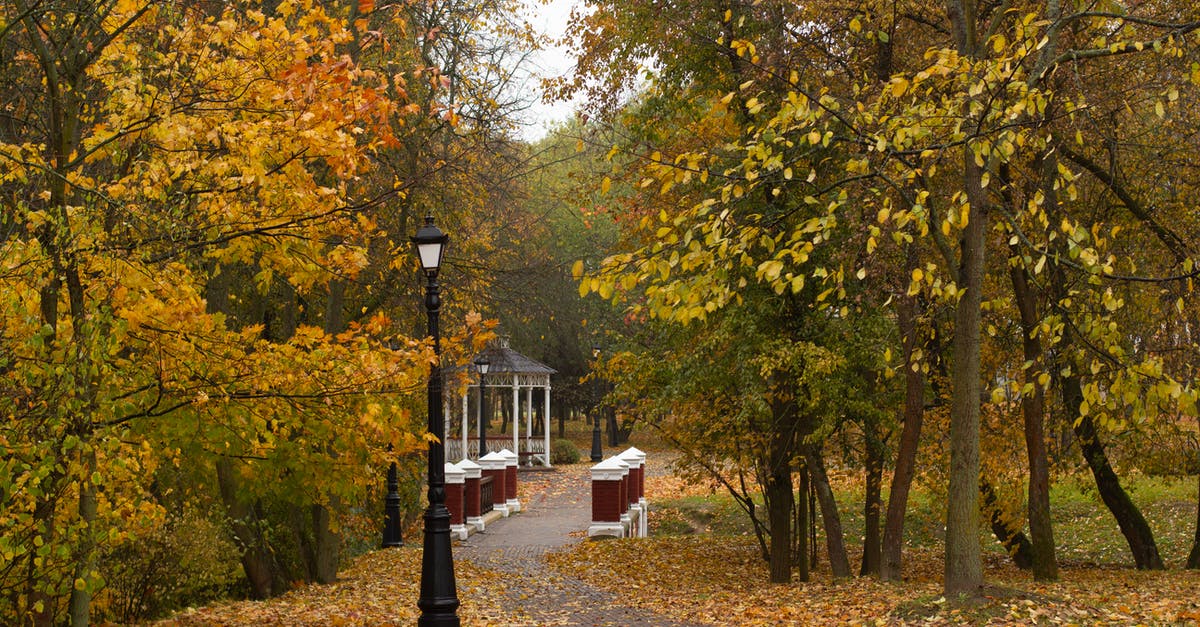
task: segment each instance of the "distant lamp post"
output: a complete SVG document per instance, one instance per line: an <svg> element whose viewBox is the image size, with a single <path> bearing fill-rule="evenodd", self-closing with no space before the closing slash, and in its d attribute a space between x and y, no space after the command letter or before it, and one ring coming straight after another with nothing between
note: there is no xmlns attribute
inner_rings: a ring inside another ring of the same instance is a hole
<svg viewBox="0 0 1200 627"><path fill-rule="evenodd" d="M394 461L390 463L387 475L387 494L385 498L385 520L382 543L382 548L393 548L403 546L401 526L401 498L398 491L397 465ZM388 448L389 452L393 449L389 443Z"/></svg>
<svg viewBox="0 0 1200 627"><path fill-rule="evenodd" d="M486 433L489 415L488 412L486 392L486 376L489 370L490 364L489 360L485 357L479 356L473 362L477 368L480 376L479 381L479 390L480 394L479 407L480 415L478 429L479 436L479 449L478 454L480 458L487 454L486 445Z"/></svg>
<svg viewBox="0 0 1200 627"><path fill-rule="evenodd" d="M600 426L600 414L599 405L594 409L593 420L592 443L590 458L592 462L597 462L601 461L603 456L602 452ZM594 359L598 362L601 352L599 345L594 345L592 350ZM598 379L595 385L597 392L599 391L599 384Z"/></svg>
<svg viewBox="0 0 1200 627"><path fill-rule="evenodd" d="M440 291L437 278L444 251L450 238L436 226L431 215L427 215L424 223L411 239L416 246L422 268L426 276L425 303L428 323L428 333L432 340L436 358L431 366L428 384L428 431L439 438L430 442L428 452L428 507L424 514L424 537L420 594L417 604L421 611L417 625L457 627L461 624L456 612L460 604L456 592L450 532L450 514L445 505L445 448L441 439L445 433L444 425L438 316L441 304Z"/></svg>

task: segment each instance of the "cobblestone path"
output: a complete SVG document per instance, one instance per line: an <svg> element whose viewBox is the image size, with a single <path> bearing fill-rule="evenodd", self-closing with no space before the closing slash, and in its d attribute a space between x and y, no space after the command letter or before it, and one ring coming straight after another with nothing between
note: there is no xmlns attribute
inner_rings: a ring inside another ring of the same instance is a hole
<svg viewBox="0 0 1200 627"><path fill-rule="evenodd" d="M553 570L544 559L546 554L585 540L587 526L590 522L590 479L585 465L544 473L522 473L520 481L535 484L528 502L522 502L521 513L489 524L485 532L476 534L454 549L455 559L469 560L484 568L509 574L511 578L506 597L509 603L498 616L518 617L517 625L544 626L609 626L626 625L676 627L691 627L641 609L623 605L615 595Z"/></svg>

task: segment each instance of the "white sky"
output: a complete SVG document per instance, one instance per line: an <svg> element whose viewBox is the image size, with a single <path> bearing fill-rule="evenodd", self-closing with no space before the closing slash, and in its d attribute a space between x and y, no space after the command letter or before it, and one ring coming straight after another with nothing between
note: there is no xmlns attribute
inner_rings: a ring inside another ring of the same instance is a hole
<svg viewBox="0 0 1200 627"><path fill-rule="evenodd" d="M529 81L530 97L535 101L524 116L529 123L519 134L527 141L535 141L544 137L551 126L568 119L573 115L573 104L559 102L548 104L542 101L540 83L542 77L562 76L568 74L573 67L574 61L565 47L551 47L533 54L531 70L536 76ZM526 9L529 20L535 30L548 36L552 40L560 39L565 32L572 7L578 4L578 0L551 0L544 2L537 0L526 0Z"/></svg>

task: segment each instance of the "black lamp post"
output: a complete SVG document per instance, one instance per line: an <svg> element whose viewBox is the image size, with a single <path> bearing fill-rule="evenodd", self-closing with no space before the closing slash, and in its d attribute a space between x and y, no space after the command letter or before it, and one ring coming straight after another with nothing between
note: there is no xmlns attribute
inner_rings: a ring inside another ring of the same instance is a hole
<svg viewBox="0 0 1200 627"><path fill-rule="evenodd" d="M444 250L449 240L447 235L435 226L431 215L427 215L424 223L411 239L417 248L422 268L427 278L425 304L428 320L428 330L437 357L431 366L428 384L428 431L436 436L438 440L430 442L428 452L428 507L424 515L424 538L420 594L417 604L421 611L417 625L457 627L461 624L456 612L460 604L457 597L450 537L450 514L445 505L445 470L444 425L440 356L439 313L441 302L437 277Z"/></svg>
<svg viewBox="0 0 1200 627"><path fill-rule="evenodd" d="M480 356L473 360L480 374L479 385L480 396L479 407L480 415L478 428L479 448L478 455L481 459L487 453L486 448L487 437L486 433L489 415L488 411L486 393L486 385L485 378L488 372L490 365L489 361L486 357Z"/></svg>
<svg viewBox="0 0 1200 627"><path fill-rule="evenodd" d="M390 464L387 476L387 494L385 498L385 520L382 543L382 548L391 548L403 546L401 527L401 498L398 491L397 465L394 461ZM391 444L387 449L391 452Z"/></svg>
<svg viewBox="0 0 1200 627"><path fill-rule="evenodd" d="M590 458L592 462L597 462L601 461L603 456L602 452L600 428L600 409L598 405L594 411L593 420L592 444ZM599 345L593 346L593 358L598 361L601 351ZM595 384L598 394L599 386L598 378Z"/></svg>

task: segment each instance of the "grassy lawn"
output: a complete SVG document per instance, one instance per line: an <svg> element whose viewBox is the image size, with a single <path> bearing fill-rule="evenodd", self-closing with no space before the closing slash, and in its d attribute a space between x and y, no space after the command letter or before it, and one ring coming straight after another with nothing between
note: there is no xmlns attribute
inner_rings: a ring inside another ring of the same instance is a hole
<svg viewBox="0 0 1200 627"><path fill-rule="evenodd" d="M1050 495L1059 563L1116 567L1133 565L1126 544L1114 519L1100 500L1087 475L1069 477L1055 484ZM1197 483L1192 477L1175 478L1134 475L1123 483L1150 523L1161 553L1169 566L1181 566L1190 549L1196 522ZM704 533L720 535L744 535L753 532L747 516L732 498L723 492L659 498L648 488L656 514L651 518L652 534L665 536ZM940 498L919 486L914 486L906 514L905 539L907 547L941 550L944 516ZM860 483L842 480L835 484L835 495L839 503L839 512L848 546L860 552L864 532L863 493ZM1001 556L1005 551L986 529L980 535L989 551ZM818 520L818 545L824 551L823 530Z"/></svg>

